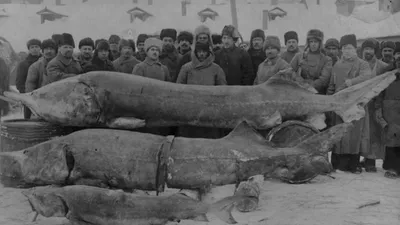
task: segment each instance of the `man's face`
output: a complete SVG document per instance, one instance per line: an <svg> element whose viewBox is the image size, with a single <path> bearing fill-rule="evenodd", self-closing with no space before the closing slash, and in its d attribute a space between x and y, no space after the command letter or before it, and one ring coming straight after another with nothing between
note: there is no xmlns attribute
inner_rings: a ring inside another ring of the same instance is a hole
<svg viewBox="0 0 400 225"><path fill-rule="evenodd" d="M164 45L170 44L171 45L175 44L174 43L174 40L170 37L164 37L162 40Z"/></svg>
<svg viewBox="0 0 400 225"><path fill-rule="evenodd" d="M320 44L320 42L316 39L313 38L309 40L309 45L311 52L315 52L319 50Z"/></svg>
<svg viewBox="0 0 400 225"><path fill-rule="evenodd" d="M396 53L394 56L395 61L395 65L398 70L400 67L400 53Z"/></svg>
<svg viewBox="0 0 400 225"><path fill-rule="evenodd" d="M88 59L92 58L93 51L93 47L91 46L81 46L80 50L81 54L84 59Z"/></svg>
<svg viewBox="0 0 400 225"><path fill-rule="evenodd" d="M71 58L72 58L73 51L73 47L70 45L64 45L59 48L60 54L66 58L70 59Z"/></svg>
<svg viewBox="0 0 400 225"><path fill-rule="evenodd" d="M287 41L286 46L287 47L287 51L292 52L296 50L297 50L298 46L298 44L297 40L293 39L291 39Z"/></svg>
<svg viewBox="0 0 400 225"><path fill-rule="evenodd" d="M222 38L222 43L224 48L229 48L233 46L234 46L234 41L232 37L225 35L223 35Z"/></svg>
<svg viewBox="0 0 400 225"><path fill-rule="evenodd" d="M257 50L262 49L263 45L263 39L259 37L256 37L252 39L252 47Z"/></svg>
<svg viewBox="0 0 400 225"><path fill-rule="evenodd" d="M108 59L109 55L109 51L107 50L99 50L98 52L98 56L100 60L106 61Z"/></svg>
<svg viewBox="0 0 400 225"><path fill-rule="evenodd" d="M128 58L132 56L133 55L133 51L132 47L128 46L123 46L125 47L122 47L121 51L121 55L126 58Z"/></svg>
<svg viewBox="0 0 400 225"><path fill-rule="evenodd" d="M339 49L335 46L327 46L325 49L328 56L333 57L337 57L339 54Z"/></svg>
<svg viewBox="0 0 400 225"><path fill-rule="evenodd" d="M387 59L391 60L393 58L393 54L394 50L390 48L383 48L382 51L382 56Z"/></svg>
<svg viewBox="0 0 400 225"><path fill-rule="evenodd" d="M363 50L363 59L367 61L369 61L373 59L375 55L375 50L373 48L369 47L365 47Z"/></svg>
<svg viewBox="0 0 400 225"><path fill-rule="evenodd" d="M209 41L209 36L206 34L199 34L197 37L197 41L201 43L207 44Z"/></svg>
<svg viewBox="0 0 400 225"><path fill-rule="evenodd" d="M29 52L31 55L38 56L40 55L41 50L40 46L36 45L30 45L29 48Z"/></svg>
<svg viewBox="0 0 400 225"><path fill-rule="evenodd" d="M111 44L110 45L110 50L112 54L117 54L119 52L118 45L119 44L113 44L115 43Z"/></svg>
<svg viewBox="0 0 400 225"><path fill-rule="evenodd" d="M276 58L279 52L276 48L271 47L267 47L265 50L266 55L268 59L272 59Z"/></svg>
<svg viewBox="0 0 400 225"><path fill-rule="evenodd" d="M138 51L144 51L144 42L140 42L142 43L138 43L137 46Z"/></svg>
<svg viewBox="0 0 400 225"><path fill-rule="evenodd" d="M209 54L209 53L208 51L200 50L198 51L196 51L196 55L199 61L202 62L208 58Z"/></svg>
<svg viewBox="0 0 400 225"><path fill-rule="evenodd" d="M51 59L55 57L56 55L56 50L53 48L49 47L44 49L43 50L43 54L46 59Z"/></svg>
<svg viewBox="0 0 400 225"><path fill-rule="evenodd" d="M160 52L160 49L156 47L152 47L147 51L147 55L150 59L154 60L158 60Z"/></svg>
<svg viewBox="0 0 400 225"><path fill-rule="evenodd" d="M187 40L181 40L179 43L179 47L184 50L188 50L190 47L190 42Z"/></svg>

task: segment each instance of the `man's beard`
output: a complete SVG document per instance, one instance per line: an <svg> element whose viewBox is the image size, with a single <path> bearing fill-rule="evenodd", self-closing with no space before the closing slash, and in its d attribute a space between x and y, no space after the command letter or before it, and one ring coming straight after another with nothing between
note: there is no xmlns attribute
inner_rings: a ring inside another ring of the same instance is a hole
<svg viewBox="0 0 400 225"><path fill-rule="evenodd" d="M383 57L385 60L392 60L393 59L393 55L389 54L384 54Z"/></svg>
<svg viewBox="0 0 400 225"><path fill-rule="evenodd" d="M174 46L171 44L165 44L163 50L164 48L164 51L168 53L172 53L174 50Z"/></svg>
<svg viewBox="0 0 400 225"><path fill-rule="evenodd" d="M373 59L374 58L374 54L368 53L364 53L364 59L367 61L369 61Z"/></svg>
<svg viewBox="0 0 400 225"><path fill-rule="evenodd" d="M298 49L297 48L293 46L289 46L287 50L289 52L294 52Z"/></svg>
<svg viewBox="0 0 400 225"><path fill-rule="evenodd" d="M51 53L45 53L44 56L44 58L49 59L51 59L55 57L55 55Z"/></svg>
<svg viewBox="0 0 400 225"><path fill-rule="evenodd" d="M88 60L92 58L92 55L88 53L85 53L81 56L83 56L83 59Z"/></svg>
<svg viewBox="0 0 400 225"><path fill-rule="evenodd" d="M257 50L261 50L262 48L262 44L258 43L254 43L253 46L253 48Z"/></svg>
<svg viewBox="0 0 400 225"><path fill-rule="evenodd" d="M182 45L181 43L181 48L185 50L187 50L190 46L188 44L184 43Z"/></svg>

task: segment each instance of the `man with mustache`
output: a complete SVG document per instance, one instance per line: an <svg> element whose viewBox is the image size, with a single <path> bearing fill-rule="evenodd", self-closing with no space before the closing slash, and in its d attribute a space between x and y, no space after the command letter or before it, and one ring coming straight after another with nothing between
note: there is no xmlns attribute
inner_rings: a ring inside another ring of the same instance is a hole
<svg viewBox="0 0 400 225"><path fill-rule="evenodd" d="M289 31L284 34L284 39L287 50L281 54L281 58L285 60L286 62L290 64L295 55L299 52L298 43L298 34L294 31Z"/></svg>
<svg viewBox="0 0 400 225"><path fill-rule="evenodd" d="M113 61L119 58L120 54L120 52L118 46L119 42L121 39L118 35L112 34L109 38L108 42L110 46L111 55L110 57L112 61Z"/></svg>
<svg viewBox="0 0 400 225"><path fill-rule="evenodd" d="M110 59L110 46L106 40L102 40L97 43L93 58L90 64L83 68L84 73L85 72L96 71L115 71L114 67L111 60Z"/></svg>
<svg viewBox="0 0 400 225"><path fill-rule="evenodd" d="M147 55L144 49L144 43L147 38L149 38L150 37L146 34L139 34L137 38L136 44L137 46L137 50L138 50L134 55L135 58L140 61L144 61Z"/></svg>
<svg viewBox="0 0 400 225"><path fill-rule="evenodd" d="M392 65L394 62L394 51L395 47L396 47L394 42L390 41L383 41L381 44L382 61L388 64Z"/></svg>
<svg viewBox="0 0 400 225"><path fill-rule="evenodd" d="M88 38L85 38L80 41L78 46L79 46L80 53L78 57L78 61L79 61L82 68L91 63L91 61L93 57L93 51L95 47L94 46L94 42L91 38L87 37Z"/></svg>
<svg viewBox="0 0 400 225"><path fill-rule="evenodd" d="M80 74L83 72L82 68L77 60L72 57L73 51L75 47L75 43L73 38L71 34L67 33L63 33L59 41L58 46L58 53L56 57L51 60L48 64L46 69L47 73L47 78L44 85L57 81Z"/></svg>
<svg viewBox="0 0 400 225"><path fill-rule="evenodd" d="M133 40L131 39L125 40L127 39L121 39L119 43L119 50L121 54L119 58L114 61L113 62L114 67L117 72L119 72L131 74L133 69L140 61L136 59L133 55L135 51L135 44Z"/></svg>
<svg viewBox="0 0 400 225"><path fill-rule="evenodd" d="M265 35L264 31L260 29L255 29L257 30L252 31L250 41L250 47L247 52L250 56L252 62L253 70L253 71L257 71L260 64L266 59L266 55L264 50L263 49L265 39ZM256 75L254 72L254 77L251 78L251 82L255 82L254 81Z"/></svg>
<svg viewBox="0 0 400 225"><path fill-rule="evenodd" d="M213 48L213 52L216 52L222 48L222 36L219 34L212 34L212 40Z"/></svg>
<svg viewBox="0 0 400 225"><path fill-rule="evenodd" d="M263 47L266 57L265 61L260 64L258 68L257 75L257 76L254 82L254 85L260 84L265 82L270 78L280 71L291 68L290 64L289 64L279 56L279 54L281 47L280 41L278 37L276 36L267 36Z"/></svg>
<svg viewBox="0 0 400 225"><path fill-rule="evenodd" d="M331 38L327 40L325 44L325 49L326 55L330 57L332 60L332 65L334 66L339 59L339 46L340 48L339 42L338 40L334 38Z"/></svg>
<svg viewBox="0 0 400 225"><path fill-rule="evenodd" d="M193 34L187 31L183 31L179 33L178 38L178 46L179 44L178 51L181 56L182 56L189 52L191 52L191 46L193 42L194 36L193 38Z"/></svg>
<svg viewBox="0 0 400 225"><path fill-rule="evenodd" d="M160 56L159 55L160 62L168 68L172 82L176 82L177 76L179 72L178 69L179 63L182 57L178 52L178 51L175 46L175 42L177 38L177 32L175 29L169 28L161 30L160 35L160 39L162 40L163 44L162 50Z"/></svg>

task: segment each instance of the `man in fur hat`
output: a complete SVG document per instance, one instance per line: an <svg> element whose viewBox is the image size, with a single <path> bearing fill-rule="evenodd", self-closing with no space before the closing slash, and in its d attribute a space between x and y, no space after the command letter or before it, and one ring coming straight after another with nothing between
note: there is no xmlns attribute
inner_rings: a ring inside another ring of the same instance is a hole
<svg viewBox="0 0 400 225"><path fill-rule="evenodd" d="M382 61L388 64L393 64L394 62L394 56L393 51L394 53L395 47L396 47L394 42L390 41L383 41L380 47L381 47L382 53Z"/></svg>
<svg viewBox="0 0 400 225"><path fill-rule="evenodd" d="M214 52L215 52L221 49L222 47L222 36L219 34L212 34L213 51Z"/></svg>
<svg viewBox="0 0 400 225"><path fill-rule="evenodd" d="M106 40L101 40L103 41L99 41L94 52L94 55L92 59L91 63L84 67L83 70L86 74L86 72L95 71L115 71L113 64L109 57L111 53L110 48L110 46Z"/></svg>
<svg viewBox="0 0 400 225"><path fill-rule="evenodd" d="M194 36L193 38L193 34L187 31L181 31L178 36L178 46L179 44L178 51L181 56L182 56L191 51L191 46L193 42Z"/></svg>
<svg viewBox="0 0 400 225"><path fill-rule="evenodd" d="M24 93L26 92L25 88L28 72L29 67L41 57L41 41L37 39L32 39L27 42L27 46L29 53L27 57L17 65L16 83L16 87L20 93ZM24 107L24 117L25 119L29 119L31 114L31 112L28 107Z"/></svg>
<svg viewBox="0 0 400 225"><path fill-rule="evenodd" d="M178 53L178 51L175 46L175 44L177 36L177 32L175 29L170 28L161 30L160 34L160 38L163 42L163 46L161 54L159 58L160 58L160 62L168 68L172 82L176 82L176 79L179 72L178 70L179 64L180 61L182 56Z"/></svg>
<svg viewBox="0 0 400 225"><path fill-rule="evenodd" d="M321 94L325 94L331 76L332 68L332 59L329 57L324 55L321 51L323 47L323 43L324 35L322 31L315 29L311 29L307 34L307 40L305 52L301 53L297 53L293 59L290 63L295 72L296 72L303 78L308 82Z"/></svg>
<svg viewBox="0 0 400 225"><path fill-rule="evenodd" d="M121 39L118 35L114 34L110 35L108 42L110 46L111 55L111 59L112 61L117 59L118 57L119 59L120 54L118 46L119 42Z"/></svg>
<svg viewBox="0 0 400 225"><path fill-rule="evenodd" d="M228 85L252 85L252 78L254 78L254 72L252 63L249 54L244 50L240 48L235 45L240 36L236 28L232 24L224 27L221 33L222 36L223 48L215 53L215 61L225 72Z"/></svg>
<svg viewBox="0 0 400 225"><path fill-rule="evenodd" d="M265 50L263 48L265 39L265 35L264 31L260 29L257 29L252 31L250 41L250 47L247 52L250 56L252 63L254 73L255 72L257 71L259 66L266 58ZM250 79L252 80L250 81L254 82L255 77ZM253 75L256 76L256 73Z"/></svg>
<svg viewBox="0 0 400 225"><path fill-rule="evenodd" d="M119 58L114 61L113 62L114 67L117 72L119 72L131 74L133 70L133 69L140 61L136 59L133 55L135 51L135 44L133 40L131 39L125 40L127 39L121 39L119 43L119 50L121 54Z"/></svg>
<svg viewBox="0 0 400 225"><path fill-rule="evenodd" d="M358 57L357 52L357 42L356 37L353 33L348 35L345 35L341 38L340 43L342 54L340 59L333 68L328 90L326 94L331 95L344 89L372 78L372 72L367 62ZM362 172L362 171L359 165L359 155L362 148L366 145L364 137L369 137L369 129L364 129L365 119L369 117L366 114L366 117L360 120L354 122L354 126L349 134L343 138L340 142L336 144L332 152L331 160L333 168L358 174ZM335 115L334 122L338 124L343 122L339 116Z"/></svg>
<svg viewBox="0 0 400 225"><path fill-rule="evenodd" d="M91 38L87 37L88 38L84 38L80 41L78 46L79 46L80 53L78 56L78 60L82 68L86 66L88 64L90 64L93 57L93 52L95 48L95 46L94 42Z"/></svg>
<svg viewBox="0 0 400 225"><path fill-rule="evenodd" d="M325 44L325 51L327 56L331 57L332 61L332 65L334 66L339 59L339 51L340 45L338 40L334 38L331 38L327 40Z"/></svg>
<svg viewBox="0 0 400 225"><path fill-rule="evenodd" d="M71 34L67 33L62 33L62 40L60 40L58 47L58 53L56 57L49 62L46 69L47 73L47 77L45 85L47 84L80 74L83 72L82 68L78 62L72 57L73 51L75 47L75 43L73 38Z"/></svg>
<svg viewBox="0 0 400 225"><path fill-rule="evenodd" d="M137 49L138 50L134 55L135 58L140 61L144 61L147 55L144 49L144 43L147 38L149 38L147 34L139 34L137 38L137 43L136 41Z"/></svg>
<svg viewBox="0 0 400 225"><path fill-rule="evenodd" d="M294 31L289 31L284 34L284 39L287 50L281 54L281 58L285 60L286 62L290 64L292 60L297 53L299 53L298 42L298 34Z"/></svg>

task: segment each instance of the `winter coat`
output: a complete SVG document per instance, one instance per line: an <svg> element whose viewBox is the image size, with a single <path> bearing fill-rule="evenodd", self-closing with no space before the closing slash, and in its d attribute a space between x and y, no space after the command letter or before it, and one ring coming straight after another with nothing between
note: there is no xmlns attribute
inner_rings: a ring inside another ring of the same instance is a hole
<svg viewBox="0 0 400 225"><path fill-rule="evenodd" d="M41 57L41 58L30 66L28 72L25 88L26 88L26 92L30 92L39 88L43 86L46 82L47 77L46 66L48 65L49 61L43 57Z"/></svg>
<svg viewBox="0 0 400 225"><path fill-rule="evenodd" d="M20 93L25 93L25 86L29 67L41 57L41 55L37 56L32 56L34 55L29 54L26 59L19 63L17 67L16 86L16 87Z"/></svg>
<svg viewBox="0 0 400 225"><path fill-rule="evenodd" d="M107 59L105 61L100 59L98 56L98 53L96 49L92 60L91 63L82 68L84 72L85 73L93 71L115 71L115 69L111 60Z"/></svg>
<svg viewBox="0 0 400 225"><path fill-rule="evenodd" d="M326 89L329 83L331 75L332 69L332 60L330 57L326 56L320 52L314 53L308 52L310 53L300 53L296 54L292 61L290 63L295 72L300 72L300 76L312 84L315 89L321 94L326 94Z"/></svg>
<svg viewBox="0 0 400 225"><path fill-rule="evenodd" d="M159 61L154 61L148 58L147 58L142 62L141 62L135 66L132 72L132 74L163 81L171 81L170 74L168 68Z"/></svg>
<svg viewBox="0 0 400 225"><path fill-rule="evenodd" d="M367 62L357 57L349 60L341 59L335 64L332 70L332 75L330 80L329 87L327 93L329 95L336 93L341 86L347 81L348 79L352 86L372 78L372 72ZM365 118L369 117L367 109L366 114L364 118L353 122L353 128L340 142L335 145L333 152L337 154L359 154L362 149L364 147L368 145L364 142L369 140L369 132L368 127L365 127ZM342 119L339 116L335 115L334 120L334 124L338 124L343 123Z"/></svg>
<svg viewBox="0 0 400 225"><path fill-rule="evenodd" d="M225 72L228 85L253 85L252 79L254 76L254 72L252 63L249 54L243 49L234 46L230 48L223 48L215 53L215 61Z"/></svg>
<svg viewBox="0 0 400 225"><path fill-rule="evenodd" d="M247 51L251 59L252 64L254 73L254 77L251 78L251 82L253 83L256 78L256 73L258 70L259 65L266 59L266 56L265 51L264 51L261 49L257 50L251 47Z"/></svg>
<svg viewBox="0 0 400 225"><path fill-rule="evenodd" d="M91 60L93 59L86 60L82 58L81 54L80 53L77 57L77 61L78 61L81 67L82 68L86 67L91 64Z"/></svg>
<svg viewBox="0 0 400 225"><path fill-rule="evenodd" d="M190 47L188 50L184 50L179 47L177 48L178 52L182 57L188 53L191 53L192 51L192 50Z"/></svg>
<svg viewBox="0 0 400 225"><path fill-rule="evenodd" d="M289 64L290 64L293 59L295 56L295 55L299 53L299 49L295 50L297 51L292 52L286 51L282 53L281 53L280 57L284 60Z"/></svg>
<svg viewBox="0 0 400 225"><path fill-rule="evenodd" d="M78 61L73 58L69 60L60 54L59 53L56 57L49 62L46 69L47 73L47 78L45 82L45 85L51 83L70 77L72 77L81 74L83 71Z"/></svg>
<svg viewBox="0 0 400 225"><path fill-rule="evenodd" d="M126 59L125 59L122 57L120 57L114 61L113 60L113 65L116 71L118 72L127 73L131 74L135 66L141 62L134 57L132 55L130 58Z"/></svg>
<svg viewBox="0 0 400 225"><path fill-rule="evenodd" d="M219 85L225 85L227 84L223 70L217 64L213 63L214 59L214 55L212 53L204 62L199 62L196 56L192 52L192 61L184 65L181 70L179 74L177 79L177 83L185 84L198 85L214 86ZM195 126L179 126L175 135L179 136L191 138L207 138L214 139L222 137L222 130L218 128L203 127Z"/></svg>
<svg viewBox="0 0 400 225"><path fill-rule="evenodd" d="M174 51L170 53L168 53L163 50L159 58L160 58L160 62L168 68L169 74L170 77L172 82L176 82L177 76L179 72L178 69L179 63L182 57L174 47Z"/></svg>
<svg viewBox="0 0 400 225"><path fill-rule="evenodd" d="M142 62L143 61L146 59L147 55L145 51L139 51L134 53L134 57L138 60Z"/></svg>
<svg viewBox="0 0 400 225"><path fill-rule="evenodd" d="M9 68L5 60L3 60L0 56L0 94L2 95L4 91L8 91L9 89L10 73ZM5 100L0 100L0 113L2 112L5 114L7 114L9 110L9 106L8 102L4 101Z"/></svg>
<svg viewBox="0 0 400 225"><path fill-rule="evenodd" d="M260 84L265 82L270 78L280 71L283 70L287 69L291 67L287 62L280 57L279 56L273 60L267 59L259 65L256 78L254 81L254 85Z"/></svg>

